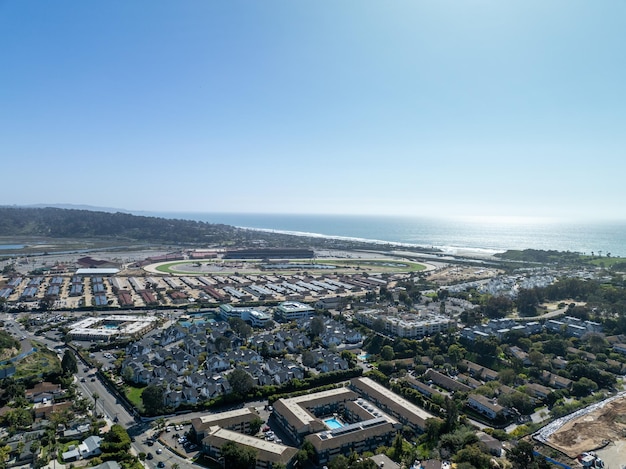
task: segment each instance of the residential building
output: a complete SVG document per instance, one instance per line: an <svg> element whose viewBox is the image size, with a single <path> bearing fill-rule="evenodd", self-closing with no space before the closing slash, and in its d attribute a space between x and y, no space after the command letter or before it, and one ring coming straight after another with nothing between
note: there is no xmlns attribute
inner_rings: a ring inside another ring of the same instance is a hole
<svg viewBox="0 0 626 469"><path fill-rule="evenodd" d="M206 429L206 436L202 441L202 450L206 455L215 460L219 460L221 456L220 450L226 443L233 442L244 447L249 448L254 450L256 454L256 464L255 469L270 469L280 464L289 469L293 468L298 449L268 441L252 436L243 434L217 426L213 426Z"/></svg>
<svg viewBox="0 0 626 469"><path fill-rule="evenodd" d="M468 397L468 406L492 420L494 420L505 415L505 408L487 398L484 396L476 394L470 394Z"/></svg>

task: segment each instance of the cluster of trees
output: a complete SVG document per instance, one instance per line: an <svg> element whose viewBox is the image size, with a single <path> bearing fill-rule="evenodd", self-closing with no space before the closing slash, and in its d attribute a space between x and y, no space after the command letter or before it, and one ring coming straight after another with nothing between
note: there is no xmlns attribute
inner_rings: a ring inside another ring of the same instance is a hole
<svg viewBox="0 0 626 469"><path fill-rule="evenodd" d="M573 252L564 252L553 250L545 250L527 249L525 250L508 250L503 253L498 253L494 255L504 260L509 260L521 262L531 262L543 264L547 264L576 265L581 263L582 259L579 253Z"/></svg>
<svg viewBox="0 0 626 469"><path fill-rule="evenodd" d="M96 458L92 459L91 463L95 465L99 464L105 461L117 461L125 469L144 469L138 457L134 456L130 453L131 443L131 439L124 427L118 424L114 424L107 433L103 435L103 440L100 446L102 454Z"/></svg>
<svg viewBox="0 0 626 469"><path fill-rule="evenodd" d="M3 356L7 350L14 350L12 349L20 350L20 343L12 336L4 330L0 330L0 356Z"/></svg>
<svg viewBox="0 0 626 469"><path fill-rule="evenodd" d="M70 349L66 349L62 358L61 364L61 368L64 375L72 376L78 372L78 365L76 357L74 353Z"/></svg>
<svg viewBox="0 0 626 469"><path fill-rule="evenodd" d="M587 307L578 307L571 305L568 314L584 319L593 319L602 321L608 334L619 334L626 333L626 317L623 313L626 309L626 288L622 276L614 278L611 282L601 282L593 280L584 280L576 278L564 278L553 284L545 287L538 287L530 289L523 289L519 291L515 304L520 314L524 316L534 316L538 305L545 301L558 301L564 298L568 298L587 303ZM599 312L593 314L594 309Z"/></svg>

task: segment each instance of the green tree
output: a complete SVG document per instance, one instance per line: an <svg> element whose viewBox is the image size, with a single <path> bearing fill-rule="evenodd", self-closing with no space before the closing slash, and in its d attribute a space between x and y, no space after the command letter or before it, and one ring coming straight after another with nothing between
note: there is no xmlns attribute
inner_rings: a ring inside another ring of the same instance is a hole
<svg viewBox="0 0 626 469"><path fill-rule="evenodd" d="M461 345L457 344L453 344L448 347L448 352L447 354L452 364L455 365L462 359L465 357L466 350Z"/></svg>
<svg viewBox="0 0 626 469"><path fill-rule="evenodd" d="M440 367L444 365L445 363L445 359L442 354L438 354L433 357L433 363L436 367Z"/></svg>
<svg viewBox="0 0 626 469"><path fill-rule="evenodd" d="M514 469L529 469L537 466L535 463L535 458L533 452L533 447L531 443L521 440L517 445L511 448L507 454L507 458L512 464Z"/></svg>
<svg viewBox="0 0 626 469"><path fill-rule="evenodd" d="M581 377L578 381L574 382L572 386L572 394L577 397L582 397L586 396L598 390L598 386L595 382L590 379L585 377Z"/></svg>
<svg viewBox="0 0 626 469"><path fill-rule="evenodd" d="M4 445L0 446L0 468L4 469L6 466L7 461L9 460L11 449L11 447L7 445Z"/></svg>
<svg viewBox="0 0 626 469"><path fill-rule="evenodd" d="M385 321L381 318L377 318L373 321L372 325L372 329L377 332L384 332L385 330Z"/></svg>
<svg viewBox="0 0 626 469"><path fill-rule="evenodd" d="M25 387L23 383L16 381L12 378L8 378L2 381L2 387L5 391L3 398L7 401L13 400L19 397L25 397Z"/></svg>
<svg viewBox="0 0 626 469"><path fill-rule="evenodd" d="M133 380L134 374L132 367L128 366L126 366L122 371L122 376L123 380L127 383L129 383Z"/></svg>
<svg viewBox="0 0 626 469"><path fill-rule="evenodd" d="M395 438L393 444L393 459L397 461L401 459L404 452L404 444L403 446L404 441L402 436L401 433L398 433Z"/></svg>
<svg viewBox="0 0 626 469"><path fill-rule="evenodd" d="M513 369L509 368L505 368L498 373L498 381L501 383L506 385L510 385L514 383L517 378L517 374Z"/></svg>
<svg viewBox="0 0 626 469"><path fill-rule="evenodd" d="M325 330L325 325L323 320L321 316L316 316L311 320L310 325L310 332L313 337L316 337L321 335Z"/></svg>
<svg viewBox="0 0 626 469"><path fill-rule="evenodd" d="M224 336L219 336L215 339L214 343L217 351L221 353L227 351L231 346L231 341L228 337Z"/></svg>
<svg viewBox="0 0 626 469"><path fill-rule="evenodd" d="M228 321L230 328L241 337L244 339L246 339L252 335L252 327L240 318L230 318Z"/></svg>
<svg viewBox="0 0 626 469"><path fill-rule="evenodd" d="M301 449L297 452L296 457L297 462L300 467L304 466L308 461L309 460L307 452Z"/></svg>
<svg viewBox="0 0 626 469"><path fill-rule="evenodd" d="M354 368L357 364L357 359L356 355L348 350L343 350L340 355L342 359L346 360L347 361L350 368Z"/></svg>
<svg viewBox="0 0 626 469"><path fill-rule="evenodd" d="M238 395L243 396L247 395L254 386L254 380L251 375L241 368L237 368L228 374L227 378L230 385L234 392Z"/></svg>
<svg viewBox="0 0 626 469"><path fill-rule="evenodd" d="M458 451L454 457L454 459L457 463L466 462L477 468L486 468L490 467L491 456L482 451L480 447L476 443L471 445L467 446Z"/></svg>
<svg viewBox="0 0 626 469"><path fill-rule="evenodd" d="M346 457L342 455L338 455L331 460L328 465L328 469L350 469L349 461Z"/></svg>
<svg viewBox="0 0 626 469"><path fill-rule="evenodd" d="M445 416L445 420L443 429L446 433L454 431L458 427L459 411L456 402L448 397L446 397L444 402Z"/></svg>
<svg viewBox="0 0 626 469"><path fill-rule="evenodd" d="M230 441L221 447L220 454L224 457L225 467L243 469L253 469L256 464L256 452L250 448L242 446L234 442Z"/></svg>
<svg viewBox="0 0 626 469"><path fill-rule="evenodd" d="M250 423L249 425L250 429L250 433L253 435L257 434L261 428L263 424L263 420L258 417L255 417Z"/></svg>
<svg viewBox="0 0 626 469"><path fill-rule="evenodd" d="M602 352L606 350L608 346L608 342L606 340L601 334L597 333L587 333L582 339L588 341L589 347L593 353L598 353Z"/></svg>
<svg viewBox="0 0 626 469"><path fill-rule="evenodd" d="M503 393L498 398L498 403L504 407L508 407L517 409L520 413L524 415L528 415L532 413L534 409L533 402L527 394L517 391L514 392L509 394Z"/></svg>
<svg viewBox="0 0 626 469"><path fill-rule="evenodd" d="M143 404L145 410L148 415L156 415L162 412L164 403L164 391L163 387L156 385L149 385L142 391L141 397Z"/></svg>
<svg viewBox="0 0 626 469"><path fill-rule="evenodd" d="M541 367L543 362L544 357L542 353L538 351L535 350L531 350L528 355L528 357L532 364L536 367Z"/></svg>
<svg viewBox="0 0 626 469"><path fill-rule="evenodd" d="M425 432L428 438L428 441L432 444L436 443L439 437L443 431L444 423L443 421L437 418L430 418L426 420L425 425L426 430Z"/></svg>
<svg viewBox="0 0 626 469"><path fill-rule="evenodd" d="M97 402L99 398L100 397L98 393L94 392L92 395L92 397L94 401L94 408L93 415L96 416L97 416Z"/></svg>
<svg viewBox="0 0 626 469"><path fill-rule="evenodd" d="M315 355L312 351L308 350L307 350L302 353L302 361L303 365L309 367L313 367L317 364L317 360Z"/></svg>
<svg viewBox="0 0 626 469"><path fill-rule="evenodd" d="M489 318L494 319L502 318L512 311L513 303L509 298L502 296L489 296L485 302L483 309L483 314Z"/></svg>
<svg viewBox="0 0 626 469"><path fill-rule="evenodd" d="M7 411L3 418L6 424L14 429L23 429L28 427L32 425L33 421L32 415L30 411L24 408L17 408Z"/></svg>
<svg viewBox="0 0 626 469"><path fill-rule="evenodd" d="M394 359L395 354L393 349L390 345L386 345L382 347L381 352L380 354L382 359L386 361L390 361Z"/></svg>
<svg viewBox="0 0 626 469"><path fill-rule="evenodd" d="M536 316L536 309L540 301L537 289L520 289L516 302L516 304L520 316Z"/></svg>
<svg viewBox="0 0 626 469"><path fill-rule="evenodd" d="M74 354L70 349L66 349L63 356L61 363L62 370L64 374L68 375L72 375L78 373L78 366L76 358Z"/></svg>
<svg viewBox="0 0 626 469"><path fill-rule="evenodd" d="M124 427L118 424L114 424L109 431L104 436L100 448L102 452L101 459L104 461L112 460L123 461L129 461L133 459L129 452L131 445L131 439Z"/></svg>

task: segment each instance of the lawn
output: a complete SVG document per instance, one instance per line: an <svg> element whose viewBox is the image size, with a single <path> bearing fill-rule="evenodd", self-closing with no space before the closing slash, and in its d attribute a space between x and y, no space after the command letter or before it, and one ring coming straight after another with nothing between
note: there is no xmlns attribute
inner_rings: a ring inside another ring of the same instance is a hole
<svg viewBox="0 0 626 469"><path fill-rule="evenodd" d="M124 387L125 394L128 400L141 412L143 412L143 402L141 398L141 395L145 387L132 387L128 385Z"/></svg>
<svg viewBox="0 0 626 469"><path fill-rule="evenodd" d="M626 258L616 257L597 257L591 258L589 255L585 258L592 264L601 267L607 268L611 268L615 264L622 264L626 263Z"/></svg>

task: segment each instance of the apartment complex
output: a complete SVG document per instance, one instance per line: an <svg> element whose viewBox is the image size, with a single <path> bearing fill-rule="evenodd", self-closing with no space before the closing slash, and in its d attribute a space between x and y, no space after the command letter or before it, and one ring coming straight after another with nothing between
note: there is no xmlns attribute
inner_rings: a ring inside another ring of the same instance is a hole
<svg viewBox="0 0 626 469"><path fill-rule="evenodd" d="M446 332L450 328L455 326L455 321L442 315L432 314L409 313L395 314L387 314L377 310L367 310L356 313L355 316L358 321L370 327L378 320L382 320L384 325L384 332L398 337L407 338L418 338L433 335L439 332Z"/></svg>

